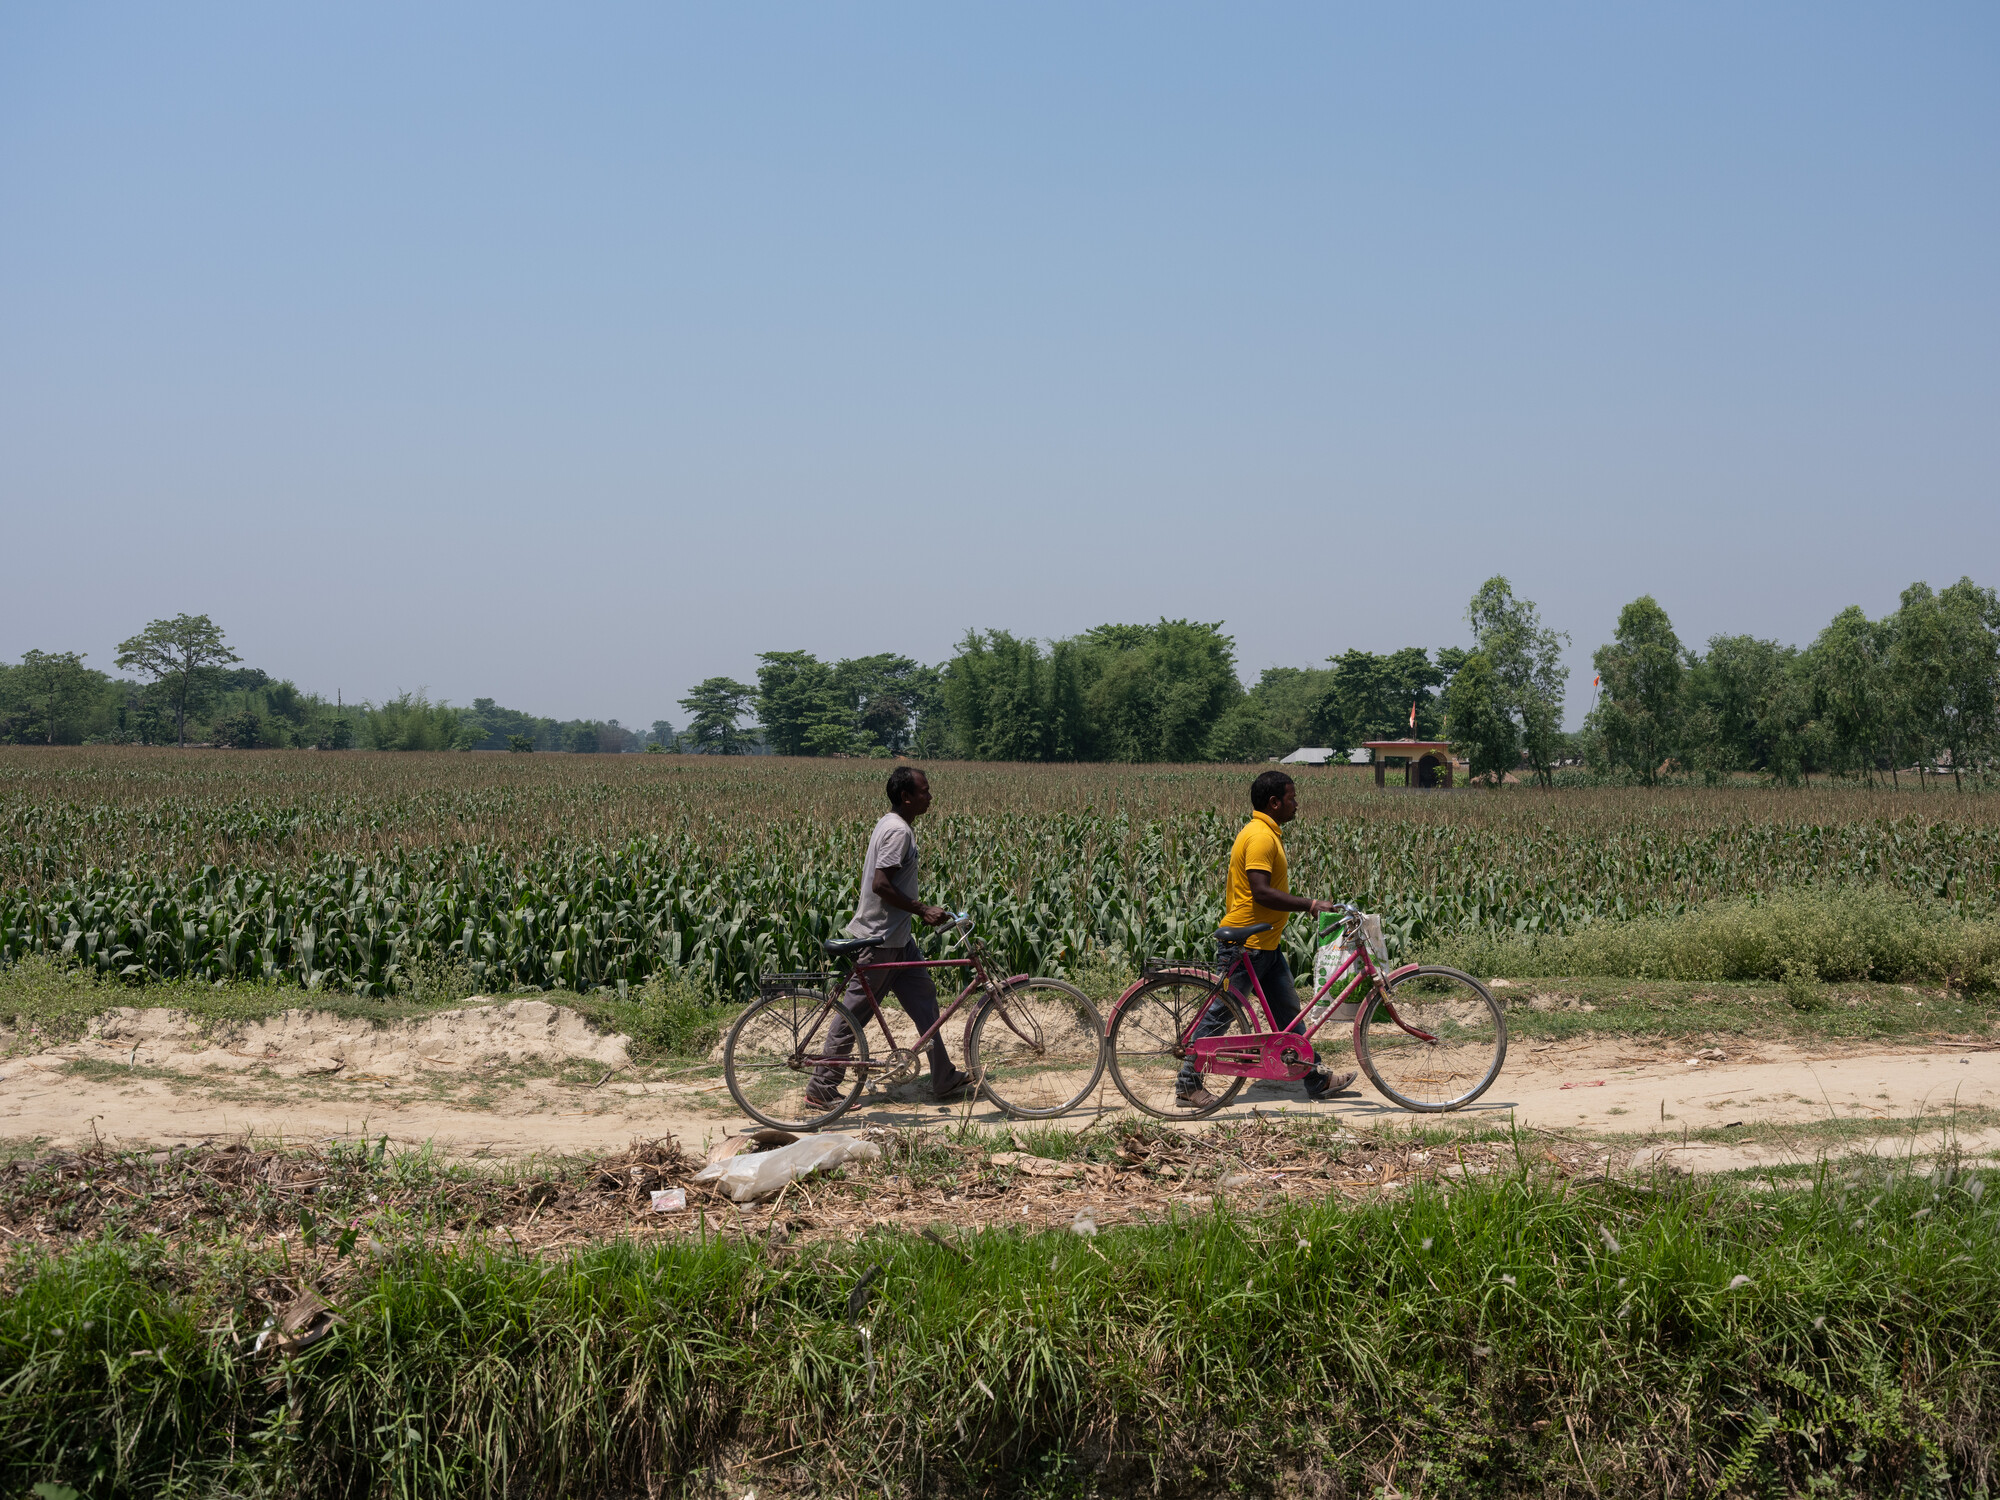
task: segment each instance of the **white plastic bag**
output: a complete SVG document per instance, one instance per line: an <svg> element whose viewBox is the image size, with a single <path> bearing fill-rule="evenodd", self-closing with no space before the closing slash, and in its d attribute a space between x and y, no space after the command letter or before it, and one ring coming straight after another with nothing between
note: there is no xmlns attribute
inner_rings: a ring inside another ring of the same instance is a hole
<svg viewBox="0 0 2000 1500"><path fill-rule="evenodd" d="M845 1135L813 1136L768 1152L737 1156L699 1170L692 1179L697 1182L715 1181L732 1202L757 1202L776 1195L786 1184L820 1170L827 1170L853 1162L871 1162L881 1159L881 1148L869 1142Z"/></svg>

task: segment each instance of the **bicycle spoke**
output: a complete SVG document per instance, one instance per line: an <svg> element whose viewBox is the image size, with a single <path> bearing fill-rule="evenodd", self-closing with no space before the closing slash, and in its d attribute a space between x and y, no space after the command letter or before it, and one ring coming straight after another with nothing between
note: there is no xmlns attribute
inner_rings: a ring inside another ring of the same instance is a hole
<svg viewBox="0 0 2000 1500"><path fill-rule="evenodd" d="M1361 1057L1371 1079L1392 1101L1412 1109L1430 1112L1462 1107L1484 1092L1498 1072L1505 1053L1504 1017L1490 995L1471 978L1454 970L1428 966L1400 978L1388 989L1386 1002L1373 1004L1361 1036Z"/></svg>
<svg viewBox="0 0 2000 1500"><path fill-rule="evenodd" d="M868 1053L865 1034L844 1025L836 1026L841 1014L818 991L779 991L754 1002L736 1022L724 1044L725 1080L739 1107L762 1123L786 1129L809 1129L833 1118L850 1105L866 1082ZM841 1031L853 1040L843 1060L839 1044Z"/></svg>
<svg viewBox="0 0 2000 1500"><path fill-rule="evenodd" d="M1195 1118L1206 1112L1181 1109L1175 1097L1183 1062L1183 1039L1214 1003L1223 1006L1218 1034L1243 1034L1251 1030L1247 1015L1233 996L1218 990L1213 979L1204 974L1161 974L1124 1000L1110 1026L1108 1059L1116 1085L1128 1101L1141 1110L1165 1118ZM1235 1077L1196 1077L1220 1104L1234 1097L1246 1081Z"/></svg>
<svg viewBox="0 0 2000 1500"><path fill-rule="evenodd" d="M1029 1118L1050 1118L1072 1109L1094 1088L1103 1067L1103 1026L1096 1008L1082 992L1057 980L1035 979L996 992L983 1006L973 1025L968 1060L988 1097L1009 1114Z"/></svg>

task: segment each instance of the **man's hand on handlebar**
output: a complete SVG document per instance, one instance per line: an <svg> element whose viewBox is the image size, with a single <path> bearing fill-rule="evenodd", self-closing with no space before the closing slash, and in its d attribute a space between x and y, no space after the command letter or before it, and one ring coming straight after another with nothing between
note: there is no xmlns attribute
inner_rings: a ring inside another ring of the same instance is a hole
<svg viewBox="0 0 2000 1500"><path fill-rule="evenodd" d="M928 925L934 927L942 926L955 919L953 913L941 906L926 906L921 908L919 913Z"/></svg>

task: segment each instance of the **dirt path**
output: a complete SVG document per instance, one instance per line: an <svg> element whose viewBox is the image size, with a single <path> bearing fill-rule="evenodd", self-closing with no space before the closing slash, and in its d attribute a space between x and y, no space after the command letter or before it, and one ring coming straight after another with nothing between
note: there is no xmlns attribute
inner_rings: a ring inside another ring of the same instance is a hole
<svg viewBox="0 0 2000 1500"><path fill-rule="evenodd" d="M713 1075L628 1083L621 1041L574 1029L559 1008L532 1003L481 1010L430 1031L374 1040L347 1062L341 1037L300 1022L271 1025L255 1050L240 1045L191 1054L155 1020L108 1025L79 1044L0 1061L0 1137L75 1146L96 1139L123 1145L253 1139L298 1142L386 1135L398 1145L433 1144L451 1155L496 1157L616 1151L635 1138L675 1137L695 1151L747 1125ZM1734 1124L1913 1118L1971 1106L2000 1110L2000 1050L1935 1045L1808 1051L1775 1042L1689 1056L1624 1040L1518 1045L1490 1095L1459 1117L1601 1133L1677 1132ZM1252 1084L1219 1119L1331 1114L1358 1125L1407 1122L1412 1117L1382 1101L1362 1080L1358 1089L1326 1105L1308 1105L1297 1085ZM865 1099L843 1122L851 1127L1006 1123L990 1105L938 1107L914 1084ZM493 1072L525 1059L542 1064L569 1062L600 1078L595 1083ZM1064 1122L1077 1128L1123 1111L1123 1101L1107 1080L1091 1103ZM452 1051L435 1045L448 1032Z"/></svg>

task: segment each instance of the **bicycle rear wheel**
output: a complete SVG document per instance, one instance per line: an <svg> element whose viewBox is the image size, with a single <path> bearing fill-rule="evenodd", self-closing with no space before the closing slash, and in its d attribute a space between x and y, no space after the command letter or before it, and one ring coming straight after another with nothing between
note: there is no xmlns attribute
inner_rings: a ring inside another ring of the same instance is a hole
<svg viewBox="0 0 2000 1500"><path fill-rule="evenodd" d="M801 988L774 991L748 1006L731 1027L724 1042L724 1075L730 1095L744 1112L764 1125L796 1132L810 1131L830 1123L850 1107L866 1085L869 1069L867 1036L857 1023L850 1026L856 1045L826 1094L810 1093L815 1066L811 1060L826 1055L834 1019L843 1013L822 992Z"/></svg>
<svg viewBox="0 0 2000 1500"><path fill-rule="evenodd" d="M1165 1119L1192 1119L1206 1117L1234 1099L1248 1081L1241 1077L1198 1075L1214 1102L1196 1110L1177 1106L1176 1081L1185 1055L1181 1043L1196 1020L1217 1003L1225 1008L1227 1020L1220 1034L1244 1034L1253 1029L1241 1001L1211 974L1202 970L1165 971L1144 982L1121 1003L1110 1023L1106 1048L1113 1081L1129 1103L1143 1112Z"/></svg>
<svg viewBox="0 0 2000 1500"><path fill-rule="evenodd" d="M1356 1027L1356 1057L1376 1088L1393 1103L1417 1112L1444 1112L1462 1108L1482 1095L1499 1074L1506 1052L1505 1014L1484 985L1465 973L1440 966L1420 966L1386 981L1383 995L1362 1001L1362 1020Z"/></svg>
<svg viewBox="0 0 2000 1500"><path fill-rule="evenodd" d="M1082 991L1057 979L1033 978L992 990L973 1019L967 1042L967 1066L988 1097L1006 1113L1015 1118L1044 1119L1063 1115L1086 1098L1096 1086L1104 1068L1104 1026L1095 1006Z"/></svg>

